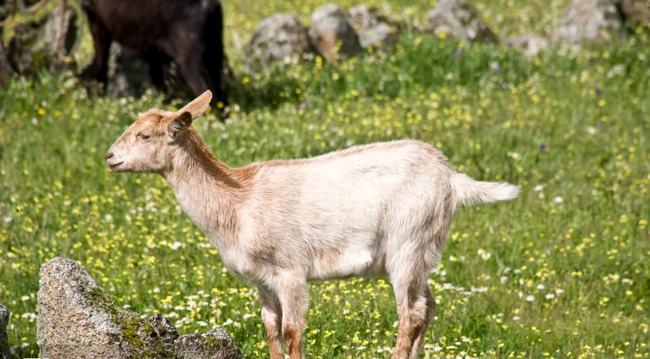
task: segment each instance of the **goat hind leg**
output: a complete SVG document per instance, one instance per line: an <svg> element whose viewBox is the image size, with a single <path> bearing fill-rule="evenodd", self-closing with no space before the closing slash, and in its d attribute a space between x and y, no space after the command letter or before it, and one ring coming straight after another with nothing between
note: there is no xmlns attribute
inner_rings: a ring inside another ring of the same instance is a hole
<svg viewBox="0 0 650 359"><path fill-rule="evenodd" d="M422 289L426 284L426 275L416 272L416 274L412 271L401 272L397 277L390 276L396 298L398 317L398 330L395 348L391 359L405 359L413 357L412 352L417 357L420 348L415 346L422 344L416 340L426 330L428 309L426 296Z"/></svg>
<svg viewBox="0 0 650 359"><path fill-rule="evenodd" d="M304 357L301 346L305 327L306 326L305 317L308 311L309 297L308 285L304 277L296 276L292 276L286 279L280 284L278 293L282 309L282 329L285 343L291 359L303 359Z"/></svg>
<svg viewBox="0 0 650 359"><path fill-rule="evenodd" d="M267 338L268 347L271 359L283 359L284 357L281 345L282 312L279 300L276 295L269 289L263 286L258 286L259 297L261 305L261 314Z"/></svg>
<svg viewBox="0 0 650 359"><path fill-rule="evenodd" d="M436 310L436 303L431 292L431 291L425 281L422 292L426 300L426 313L424 321L422 325L418 327L418 331L411 350L410 358L414 359L418 358L423 345L427 330L435 314Z"/></svg>

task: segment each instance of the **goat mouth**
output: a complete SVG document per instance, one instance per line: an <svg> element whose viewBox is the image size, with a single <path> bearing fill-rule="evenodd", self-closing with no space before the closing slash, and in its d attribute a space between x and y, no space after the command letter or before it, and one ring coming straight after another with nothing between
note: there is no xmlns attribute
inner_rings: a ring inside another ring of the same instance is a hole
<svg viewBox="0 0 650 359"><path fill-rule="evenodd" d="M117 163L108 163L108 167L109 166L111 170L115 170L124 162L119 162Z"/></svg>

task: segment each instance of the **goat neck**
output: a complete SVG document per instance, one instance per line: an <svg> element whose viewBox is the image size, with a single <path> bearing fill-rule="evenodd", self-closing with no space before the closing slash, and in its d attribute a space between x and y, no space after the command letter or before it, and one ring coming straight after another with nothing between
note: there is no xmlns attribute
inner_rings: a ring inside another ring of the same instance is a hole
<svg viewBox="0 0 650 359"><path fill-rule="evenodd" d="M242 201L247 189L242 182L237 180L237 172L226 165L213 155L194 129L190 128L178 141L178 146L172 156L169 168L162 172L176 196L179 203L194 222L210 235L215 235L221 239L233 238L237 229L236 206Z"/></svg>

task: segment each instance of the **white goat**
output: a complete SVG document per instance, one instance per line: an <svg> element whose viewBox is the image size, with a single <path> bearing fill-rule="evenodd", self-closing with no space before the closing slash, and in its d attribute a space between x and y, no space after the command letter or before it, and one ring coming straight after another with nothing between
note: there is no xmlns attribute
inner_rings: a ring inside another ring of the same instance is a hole
<svg viewBox="0 0 650 359"><path fill-rule="evenodd" d="M213 155L191 125L192 120L207 110L212 94L208 90L177 112L152 109L140 115L107 152L107 163L113 171L154 172L163 175L171 186L182 208L207 235L218 249L225 265L232 271L252 281L258 287L263 322L265 327L271 358L283 358L281 334L291 358L303 358L301 344L308 307L308 281L356 276L386 275L393 285L399 317L397 339L393 358L418 358L427 328L435 312L435 303L427 283L428 273L436 264L455 211L460 204L508 200L517 196L519 188L505 183L480 182L454 171L440 152L425 143L407 140L359 146L309 159L253 163L241 168L230 168Z"/></svg>

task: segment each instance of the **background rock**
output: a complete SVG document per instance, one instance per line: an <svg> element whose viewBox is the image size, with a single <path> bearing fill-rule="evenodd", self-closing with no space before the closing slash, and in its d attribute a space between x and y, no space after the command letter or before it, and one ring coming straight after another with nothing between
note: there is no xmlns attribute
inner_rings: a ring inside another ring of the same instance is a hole
<svg viewBox="0 0 650 359"><path fill-rule="evenodd" d="M610 41L618 37L622 34L623 24L623 20L618 10L616 2L612 0L572 0L565 9L556 27L550 37L551 42L561 44L575 45L583 43L596 43Z"/></svg>
<svg viewBox="0 0 650 359"><path fill-rule="evenodd" d="M315 11L312 16L308 34L312 45L327 62L335 62L340 58L353 56L362 53L363 50L359 42L359 38L351 24L349 22L346 15L338 5L330 3L322 6Z"/></svg>
<svg viewBox="0 0 650 359"><path fill-rule="evenodd" d="M48 18L40 33L41 35L36 45L38 50L40 48L51 57L51 62L56 65L65 64L72 62L70 56L77 37L77 14L70 6L59 6Z"/></svg>
<svg viewBox="0 0 650 359"><path fill-rule="evenodd" d="M177 348L186 348L183 344L186 340L179 337L177 331L169 321L159 315L145 319L133 312L116 307L113 301L100 291L96 283L75 261L62 258L56 258L42 266L38 299L39 308L37 333L41 357L56 358L115 358L172 357L183 355L184 351L176 353ZM241 358L241 354L232 340L215 340L209 331L205 336L199 336L196 340L194 358ZM221 335L229 337L224 331ZM207 350L200 351L201 347Z"/></svg>
<svg viewBox="0 0 650 359"><path fill-rule="evenodd" d="M0 359L10 359L10 349L7 336L6 330L8 323L10 315L9 311L7 309L4 305L0 304Z"/></svg>
<svg viewBox="0 0 650 359"><path fill-rule="evenodd" d="M548 48L548 40L542 37L533 35L521 35L509 38L504 41L504 45L518 50L522 52L525 56L530 57L534 57L540 53Z"/></svg>
<svg viewBox="0 0 650 359"><path fill-rule="evenodd" d="M446 35L466 41L497 42L498 40L496 35L478 15L475 9L468 4L465 0L441 0L436 5L428 14L427 19L428 25L426 29L439 35Z"/></svg>
<svg viewBox="0 0 650 359"><path fill-rule="evenodd" d="M348 12L351 23L356 30L359 37L360 44L363 48L374 47L392 47L397 41L400 30L400 26L397 22L390 19L386 16L380 13L378 8L364 4L360 4L350 8Z"/></svg>
<svg viewBox="0 0 650 359"><path fill-rule="evenodd" d="M247 57L247 63L250 65L258 65L265 67L275 61L284 61L298 58L304 54L312 51L309 41L307 29L293 16L286 14L275 14L261 21L257 29L245 49Z"/></svg>

